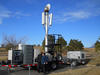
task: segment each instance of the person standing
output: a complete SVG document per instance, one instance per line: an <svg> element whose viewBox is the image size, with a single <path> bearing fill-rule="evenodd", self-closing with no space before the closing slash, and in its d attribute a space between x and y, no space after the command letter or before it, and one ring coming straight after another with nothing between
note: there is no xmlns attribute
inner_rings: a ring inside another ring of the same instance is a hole
<svg viewBox="0 0 100 75"><path fill-rule="evenodd" d="M44 73L47 73L48 69L47 64L48 66L48 58L43 52L42 55L42 60L41 58L42 69Z"/></svg>
<svg viewBox="0 0 100 75"><path fill-rule="evenodd" d="M38 63L37 67L37 71L40 72L42 71L41 58L42 60L42 53L38 55L37 61Z"/></svg>

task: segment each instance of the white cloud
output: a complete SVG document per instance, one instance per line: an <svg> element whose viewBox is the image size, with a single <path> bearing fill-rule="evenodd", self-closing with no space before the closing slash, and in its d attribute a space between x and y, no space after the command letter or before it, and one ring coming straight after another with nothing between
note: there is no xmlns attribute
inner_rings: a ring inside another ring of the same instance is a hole
<svg viewBox="0 0 100 75"><path fill-rule="evenodd" d="M65 16L69 16L73 18L81 19L88 18L91 14L89 12L81 11L76 11L78 12L73 12L65 13Z"/></svg>
<svg viewBox="0 0 100 75"><path fill-rule="evenodd" d="M19 18L27 16L32 16L30 14L19 12L21 11L13 12L4 7L0 5L0 24L2 24L4 19L6 18L10 18L14 17L15 18Z"/></svg>
<svg viewBox="0 0 100 75"><path fill-rule="evenodd" d="M18 19L22 17L26 17L31 16L31 14L25 13L23 13L19 11L15 12L11 14L13 16L11 17L16 17Z"/></svg>
<svg viewBox="0 0 100 75"><path fill-rule="evenodd" d="M65 12L61 14L60 15L60 16L57 15L55 19L55 20L60 22L73 21L83 19L89 18L91 15L91 13L83 11L77 11L75 12Z"/></svg>
<svg viewBox="0 0 100 75"><path fill-rule="evenodd" d="M0 4L0 23L1 25L4 18L9 18L10 16L10 14L11 12L2 6Z"/></svg>
<svg viewBox="0 0 100 75"><path fill-rule="evenodd" d="M15 11L15 16L32 16L30 14L19 12L21 11L17 11L16 13Z"/></svg>
<svg viewBox="0 0 100 75"><path fill-rule="evenodd" d="M55 18L55 22L58 23L58 22L61 23L68 22L72 21L70 22L74 21L86 19L88 19L95 16L100 16L100 0L86 0L82 2L80 1L81 2L77 2L76 6L73 7L75 8L70 8L70 10L66 10L66 8L62 10L64 10L64 12L58 12L61 14L56 14L54 20Z"/></svg>

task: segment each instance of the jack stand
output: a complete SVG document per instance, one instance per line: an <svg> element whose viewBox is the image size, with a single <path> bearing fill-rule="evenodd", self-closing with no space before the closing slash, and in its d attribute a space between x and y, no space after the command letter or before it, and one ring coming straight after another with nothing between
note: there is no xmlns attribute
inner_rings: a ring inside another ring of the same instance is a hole
<svg viewBox="0 0 100 75"><path fill-rule="evenodd" d="M30 72L30 64L29 67L29 75L31 75Z"/></svg>

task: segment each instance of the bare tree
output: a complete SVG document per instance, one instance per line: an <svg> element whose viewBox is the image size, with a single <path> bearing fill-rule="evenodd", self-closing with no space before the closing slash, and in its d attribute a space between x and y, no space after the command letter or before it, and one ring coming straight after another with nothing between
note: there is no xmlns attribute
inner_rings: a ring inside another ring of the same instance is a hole
<svg viewBox="0 0 100 75"><path fill-rule="evenodd" d="M9 36L5 34L3 34L3 38L2 43L6 48L8 50L12 48L13 49L17 49L15 48L19 45L17 44L25 44L26 40L26 38L25 37L18 39L17 39L15 35L9 35Z"/></svg>

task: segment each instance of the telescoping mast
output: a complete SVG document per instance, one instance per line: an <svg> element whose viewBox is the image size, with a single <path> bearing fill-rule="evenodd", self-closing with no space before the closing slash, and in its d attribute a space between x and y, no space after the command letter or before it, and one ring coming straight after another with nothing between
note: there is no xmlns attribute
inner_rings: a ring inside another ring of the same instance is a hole
<svg viewBox="0 0 100 75"><path fill-rule="evenodd" d="M45 52L48 52L48 27L52 25L52 13L49 13L50 8L50 4L47 4L45 8L44 7L44 12L42 12L42 24L45 28Z"/></svg>

